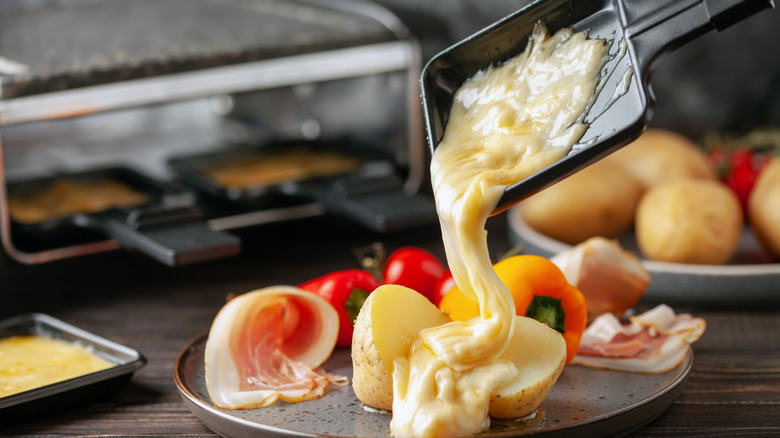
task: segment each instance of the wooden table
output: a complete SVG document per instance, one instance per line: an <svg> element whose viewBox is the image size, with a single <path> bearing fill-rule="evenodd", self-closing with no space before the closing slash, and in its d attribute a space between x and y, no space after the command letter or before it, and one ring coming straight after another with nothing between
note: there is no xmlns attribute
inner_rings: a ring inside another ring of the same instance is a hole
<svg viewBox="0 0 780 438"><path fill-rule="evenodd" d="M148 259L119 251L40 266L22 266L5 259L0 266L0 318L28 312L43 312L143 352L149 363L135 374L131 382L110 398L0 430L2 436L162 436L179 437L216 436L183 405L173 381L173 365L184 344L207 328L228 294L239 293L274 284L295 284L331 271L358 267L351 249L380 240L391 250L404 245L420 245L443 257L443 249L438 227L432 226L381 236L331 218L313 218L241 231L244 251L240 257L186 267L168 268ZM631 436L642 437L703 436L780 436L780 310L771 308L715 309L704 306L693 308L676 308L707 319L707 332L694 346L695 362L683 393L664 414ZM492 218L488 227L492 255L497 258L510 249L503 217Z"/></svg>

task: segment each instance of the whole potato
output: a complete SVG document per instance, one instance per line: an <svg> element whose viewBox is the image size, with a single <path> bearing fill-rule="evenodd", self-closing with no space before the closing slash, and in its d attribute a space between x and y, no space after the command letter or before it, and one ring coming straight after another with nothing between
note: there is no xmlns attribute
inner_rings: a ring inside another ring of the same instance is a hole
<svg viewBox="0 0 780 438"><path fill-rule="evenodd" d="M718 181L704 180L680 180L660 184L651 188L640 201L636 221L636 237L641 251L647 258L658 261L678 263L713 264L722 264L727 262L735 252L742 233L743 221L741 206L735 194L727 187Z"/></svg>
<svg viewBox="0 0 780 438"><path fill-rule="evenodd" d="M655 129L648 129L638 139L604 159L618 164L631 173L647 187L664 182L682 179L700 179L717 180L717 174L710 164L705 153L692 141L686 137L670 131Z"/></svg>
<svg viewBox="0 0 780 438"><path fill-rule="evenodd" d="M644 191L643 185L623 169L609 162L602 160L582 170L523 201L521 209L523 218L529 226L550 237L574 245L595 236L614 237L623 233L633 225L636 207Z"/></svg>
<svg viewBox="0 0 780 438"><path fill-rule="evenodd" d="M761 172L748 199L748 214L749 220L759 240L766 249L776 257L780 257L780 158L774 158Z"/></svg>

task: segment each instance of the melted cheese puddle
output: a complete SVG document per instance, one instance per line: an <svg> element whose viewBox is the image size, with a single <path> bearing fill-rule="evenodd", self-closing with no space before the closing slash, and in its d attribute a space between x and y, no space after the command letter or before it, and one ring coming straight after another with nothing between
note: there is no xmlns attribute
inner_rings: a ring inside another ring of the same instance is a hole
<svg viewBox="0 0 780 438"><path fill-rule="evenodd" d="M116 365L92 353L85 348L70 342L36 335L12 336L11 337L0 340L0 397L6 396L92 373L115 366Z"/></svg>
<svg viewBox="0 0 780 438"><path fill-rule="evenodd" d="M497 359L505 350L513 334L515 309L511 295L492 268L484 225L506 188L563 157L587 130L581 121L598 93L602 69L608 58L608 48L602 40L587 40L587 35L566 29L549 36L544 26L538 25L525 52L505 64L479 72L457 91L444 137L433 155L431 168L432 180L448 263L459 287L479 303L481 316L467 322L455 322L422 331L407 358L396 358L393 371L394 395L391 431L397 437L422 436L459 436L477 433L489 427L488 404L490 394L513 380L518 372L512 363Z"/></svg>

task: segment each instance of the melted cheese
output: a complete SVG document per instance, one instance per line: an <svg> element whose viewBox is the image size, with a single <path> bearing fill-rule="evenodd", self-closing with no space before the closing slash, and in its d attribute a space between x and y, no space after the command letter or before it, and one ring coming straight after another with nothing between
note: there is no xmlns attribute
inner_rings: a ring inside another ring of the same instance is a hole
<svg viewBox="0 0 780 438"><path fill-rule="evenodd" d="M299 149L283 152L251 155L238 160L214 165L203 170L204 176L223 188L237 187L243 189L274 185L292 181L300 181L316 177L326 177L339 175L355 171L362 164L359 159L330 152L316 152Z"/></svg>
<svg viewBox="0 0 780 438"><path fill-rule="evenodd" d="M8 201L9 214L12 219L20 223L35 224L83 213L94 213L117 207L140 205L148 201L148 195L137 191L122 182L107 179L81 181L75 180L65 180L59 181L41 190L25 194L12 194Z"/></svg>
<svg viewBox="0 0 780 438"><path fill-rule="evenodd" d="M422 331L407 357L394 360L394 395L391 431L395 436L461 436L477 433L489 427L488 404L490 394L513 380L518 372L512 363L497 359L505 350L513 334L515 309L511 295L493 269L487 246L485 223L506 188L564 156L587 129L582 120L597 94L601 71L608 57L608 49L602 40L588 40L585 33L574 33L569 28L549 37L544 26L538 25L525 52L505 64L482 71L462 85L456 94L445 134L433 156L431 168L432 180L448 263L460 288L479 303L481 316L467 322L455 322Z"/></svg>
<svg viewBox="0 0 780 438"><path fill-rule="evenodd" d="M70 342L41 336L27 335L10 337L0 340L0 397L6 396L81 376L97 371L113 367L114 364L90 352L85 348Z"/></svg>

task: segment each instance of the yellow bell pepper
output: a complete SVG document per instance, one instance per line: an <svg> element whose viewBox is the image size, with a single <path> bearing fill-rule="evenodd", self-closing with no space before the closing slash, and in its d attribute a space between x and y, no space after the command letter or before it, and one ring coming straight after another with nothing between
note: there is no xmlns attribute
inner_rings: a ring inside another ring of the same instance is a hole
<svg viewBox="0 0 780 438"><path fill-rule="evenodd" d="M587 320L587 308L585 298L577 288L568 283L559 268L547 258L531 255L519 255L504 259L493 266L495 270L512 295L516 309L516 314L531 317L547 324L561 333L566 343L567 351L567 365L573 358L577 352ZM443 297L438 308L448 314L454 320L466 321L479 315L479 307L477 303L466 296L456 285Z"/></svg>

